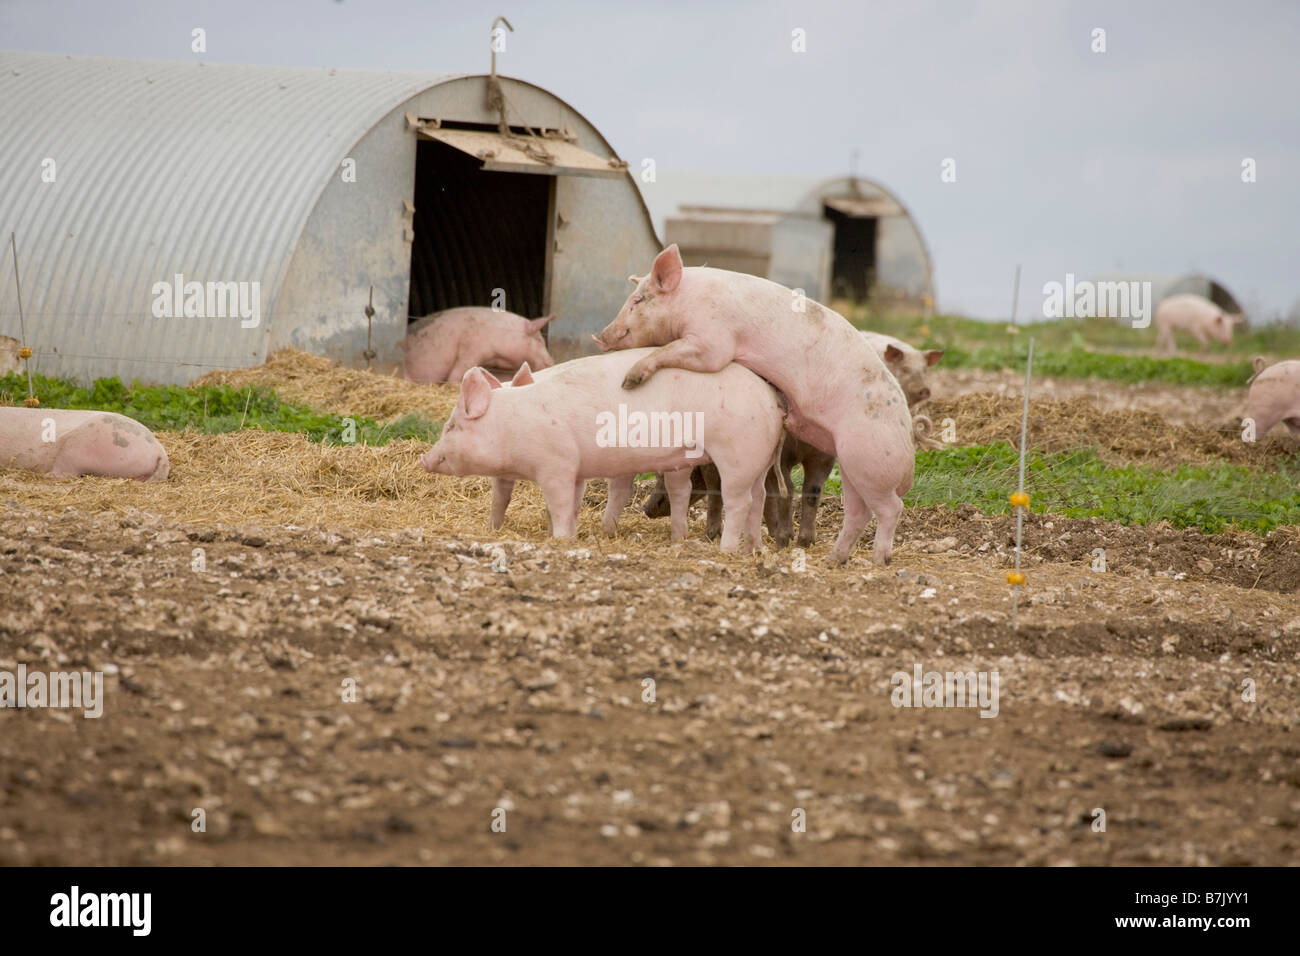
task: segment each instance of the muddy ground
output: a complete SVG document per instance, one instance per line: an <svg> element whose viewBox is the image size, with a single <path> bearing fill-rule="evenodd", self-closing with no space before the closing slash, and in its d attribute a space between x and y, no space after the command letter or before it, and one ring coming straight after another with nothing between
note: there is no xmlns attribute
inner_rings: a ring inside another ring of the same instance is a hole
<svg viewBox="0 0 1300 956"><path fill-rule="evenodd" d="M1300 542L1294 529L1259 539L1033 516L1026 526L1028 586L1013 630L1006 575L1013 524L964 509L908 509L891 567L873 568L863 547L845 569L827 567L825 534L800 567L790 551L726 557L700 537L672 546L660 522L612 542L588 535L575 545L398 530L372 535L335 528L197 526L150 514L0 504L0 669L104 670L105 712L99 720L52 709L0 710L0 864L863 864L1293 864L1300 853ZM997 716L966 708L894 708L891 675L922 670L998 672ZM1107 548L1107 571L1090 569L1093 548ZM840 519L831 501L821 516L827 531ZM205 811L206 832L193 831L194 810ZM346 680L355 681L356 702L342 700Z"/></svg>

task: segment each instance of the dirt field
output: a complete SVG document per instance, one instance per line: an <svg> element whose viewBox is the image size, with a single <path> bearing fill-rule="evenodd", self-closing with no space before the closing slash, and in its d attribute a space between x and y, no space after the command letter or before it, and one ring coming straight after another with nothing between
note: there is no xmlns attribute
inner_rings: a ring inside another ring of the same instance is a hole
<svg viewBox="0 0 1300 956"><path fill-rule="evenodd" d="M789 551L729 557L704 540L698 515L689 542L671 545L666 524L628 512L617 540L596 535L604 489L591 483L577 544L550 544L536 490L521 489L502 534L487 534L485 481L430 478L416 467L417 443L397 441L378 449L314 446L297 435L166 435L173 476L163 487L100 479L53 481L0 471L0 670L103 670L104 716L52 709L0 710L0 864L531 863L1288 864L1300 853L1300 530L1218 535L1033 515L1025 525L1027 585L1014 630L1007 584L1014 522L962 509L912 508L904 514L891 567L873 568L864 546L846 568L830 569L825 554L841 516L834 500L822 507L819 542L802 563ZM921 671L998 672L997 710L893 707L893 676ZM1145 442L1131 416L1109 419L1067 403L1043 420L1045 445L1058 418L1110 433L1121 458ZM952 406L981 442L1001 428L1006 399L984 394ZM1106 548L1107 571L1089 568L1096 547ZM344 382L335 407L358 405ZM205 811L206 833L192 830L193 810Z"/></svg>

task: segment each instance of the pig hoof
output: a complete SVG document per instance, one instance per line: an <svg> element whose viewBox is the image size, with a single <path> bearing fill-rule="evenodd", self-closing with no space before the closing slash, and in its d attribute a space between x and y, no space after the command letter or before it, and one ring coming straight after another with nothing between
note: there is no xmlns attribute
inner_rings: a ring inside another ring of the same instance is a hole
<svg viewBox="0 0 1300 956"><path fill-rule="evenodd" d="M621 387L626 390L634 389L645 381L646 376L644 372L640 372L634 369L626 374Z"/></svg>

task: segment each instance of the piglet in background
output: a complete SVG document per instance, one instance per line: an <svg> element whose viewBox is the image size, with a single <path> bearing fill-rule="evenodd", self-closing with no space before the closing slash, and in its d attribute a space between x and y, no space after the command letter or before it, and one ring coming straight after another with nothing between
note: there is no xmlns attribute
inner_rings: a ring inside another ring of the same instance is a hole
<svg viewBox="0 0 1300 956"><path fill-rule="evenodd" d="M484 307L462 307L431 314L410 324L406 338L399 345L405 352L403 374L407 380L423 384L459 382L468 369L477 366L512 374L526 362L534 371L547 368L554 364L541 331L556 318L554 314L535 319L528 319L512 313Z"/></svg>
<svg viewBox="0 0 1300 956"><path fill-rule="evenodd" d="M1238 314L1229 314L1209 300L1195 294L1185 293L1167 297L1158 303L1154 316L1154 322L1158 331L1156 347L1172 353L1176 350L1175 331L1192 335L1200 344L1202 352L1206 350L1211 340L1227 345L1231 345L1234 326L1245 322L1245 316Z"/></svg>

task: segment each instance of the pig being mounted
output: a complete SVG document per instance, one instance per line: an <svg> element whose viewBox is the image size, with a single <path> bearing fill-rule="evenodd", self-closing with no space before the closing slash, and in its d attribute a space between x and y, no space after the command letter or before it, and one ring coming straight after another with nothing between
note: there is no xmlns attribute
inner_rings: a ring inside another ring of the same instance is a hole
<svg viewBox="0 0 1300 956"><path fill-rule="evenodd" d="M557 317L552 315L530 320L515 314L482 307L453 308L426 316L412 323L400 347L405 351L404 378L423 384L461 381L466 371L475 366L508 371L512 374L526 362L535 370L549 368L553 363L541 331Z"/></svg>
<svg viewBox="0 0 1300 956"><path fill-rule="evenodd" d="M622 382L625 389L635 389L664 369L680 368L703 372L718 371L734 361L763 376L784 394L789 405L788 428L793 434L840 461L846 518L831 555L836 562L846 562L873 512L878 518L873 558L880 565L890 560L894 532L903 507L901 497L911 486L914 469L913 425L904 393L871 346L842 316L773 282L744 274L703 267L684 268L675 244L662 252L645 278L631 278L637 287L614 320L595 338L602 349L629 349L652 345L663 346L636 361Z"/></svg>
<svg viewBox="0 0 1300 956"><path fill-rule="evenodd" d="M529 478L542 487L555 537L573 537L586 478L611 477L607 524L626 505L633 475L658 470L669 476L669 492L675 504L672 526L674 540L685 538L691 467L712 460L720 471L725 515L721 546L724 551L739 551L743 532L751 548L760 542L764 479L782 434L783 410L777 394L765 381L739 365L731 365L712 376L679 370L662 375L652 386L630 395L618 387L634 364L652 354L649 349L569 361L533 383L504 386L481 368L471 368L462 379L460 398L437 443L420 460L427 471L450 475L485 475L508 481Z"/></svg>

